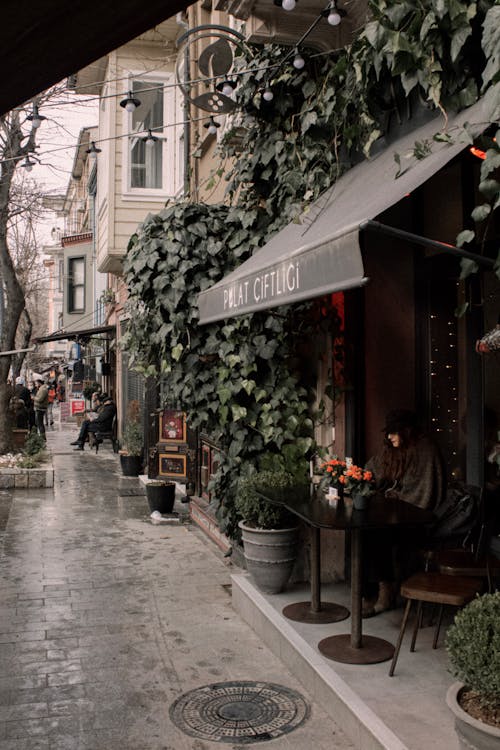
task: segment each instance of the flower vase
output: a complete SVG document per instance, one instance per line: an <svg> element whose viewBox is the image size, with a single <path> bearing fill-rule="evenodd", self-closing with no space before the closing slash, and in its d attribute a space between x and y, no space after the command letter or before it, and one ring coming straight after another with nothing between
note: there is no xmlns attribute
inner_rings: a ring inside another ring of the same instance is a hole
<svg viewBox="0 0 500 750"><path fill-rule="evenodd" d="M365 494L353 493L352 495L353 505L353 509L358 510L363 510L367 509L369 502L369 496Z"/></svg>

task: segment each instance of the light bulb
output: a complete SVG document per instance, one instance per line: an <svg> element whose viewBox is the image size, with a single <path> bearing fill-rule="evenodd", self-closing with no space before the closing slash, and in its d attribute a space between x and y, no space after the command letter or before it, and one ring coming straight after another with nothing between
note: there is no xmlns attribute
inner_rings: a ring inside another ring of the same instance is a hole
<svg viewBox="0 0 500 750"><path fill-rule="evenodd" d="M273 100L274 96L274 95L271 89L267 88L263 93L263 96L264 100L269 102Z"/></svg>
<svg viewBox="0 0 500 750"><path fill-rule="evenodd" d="M302 56L297 52L293 60L293 65L295 69L300 70L305 67L305 62Z"/></svg>
<svg viewBox="0 0 500 750"><path fill-rule="evenodd" d="M332 8L327 18L327 22L331 25L334 26L338 26L341 22L341 17L337 10L334 8Z"/></svg>
<svg viewBox="0 0 500 750"><path fill-rule="evenodd" d="M33 167L32 163L28 161L26 161L23 166L24 166L27 172L31 172Z"/></svg>
<svg viewBox="0 0 500 750"><path fill-rule="evenodd" d="M152 149L153 148L155 144L155 140L152 138L148 138L145 140L145 144L148 149Z"/></svg>
<svg viewBox="0 0 500 750"><path fill-rule="evenodd" d="M216 134L217 132L217 128L215 124L211 124L208 128L208 133L211 134Z"/></svg>
<svg viewBox="0 0 500 750"><path fill-rule="evenodd" d="M134 112L136 108L136 106L134 102L132 101L127 101L127 102L125 106L125 110L130 113Z"/></svg>
<svg viewBox="0 0 500 750"><path fill-rule="evenodd" d="M227 82L225 82L222 88L222 94L228 97L232 96L233 90L233 86L229 85L231 84Z"/></svg>
<svg viewBox="0 0 500 750"><path fill-rule="evenodd" d="M283 0L282 4L282 8L286 11L291 11L295 8L296 4L296 0Z"/></svg>
<svg viewBox="0 0 500 750"><path fill-rule="evenodd" d="M37 114L35 117L34 115L32 122L32 126L34 129L38 129L39 128L41 124L41 120L39 116Z"/></svg>

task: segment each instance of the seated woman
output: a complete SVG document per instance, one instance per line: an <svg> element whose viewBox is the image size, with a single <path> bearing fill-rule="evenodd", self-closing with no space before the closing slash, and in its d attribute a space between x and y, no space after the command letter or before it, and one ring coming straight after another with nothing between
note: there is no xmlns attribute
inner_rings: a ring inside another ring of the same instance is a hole
<svg viewBox="0 0 500 750"><path fill-rule="evenodd" d="M382 450L368 462L367 468L373 472L378 490L384 492L387 497L393 497L425 509L433 509L443 500L446 489L446 479L444 463L438 447L432 439L421 432L418 426L416 415L409 410L395 410L388 413L383 431L385 436ZM394 602L396 581L412 572L413 562L411 558L415 551L415 539L410 539L406 533L397 531L366 533L364 584L365 599L363 605L363 616L368 617L391 608ZM405 559L401 559L400 552L404 548Z"/></svg>

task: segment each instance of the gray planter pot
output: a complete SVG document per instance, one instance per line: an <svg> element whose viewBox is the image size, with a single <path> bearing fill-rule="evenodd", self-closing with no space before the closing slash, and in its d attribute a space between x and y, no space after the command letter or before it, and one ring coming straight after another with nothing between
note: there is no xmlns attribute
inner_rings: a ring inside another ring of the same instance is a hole
<svg viewBox="0 0 500 750"><path fill-rule="evenodd" d="M479 721L475 719L467 713L463 711L458 702L459 695L464 687L463 683L455 682L447 691L446 701L455 718L455 728L458 738L460 750L497 750L500 746L500 730L494 727Z"/></svg>
<svg viewBox="0 0 500 750"><path fill-rule="evenodd" d="M279 593L284 590L292 572L297 555L298 543L298 527L272 530L261 529L246 525L242 520L239 524L242 533L244 552L247 569L257 586L263 593L272 594Z"/></svg>

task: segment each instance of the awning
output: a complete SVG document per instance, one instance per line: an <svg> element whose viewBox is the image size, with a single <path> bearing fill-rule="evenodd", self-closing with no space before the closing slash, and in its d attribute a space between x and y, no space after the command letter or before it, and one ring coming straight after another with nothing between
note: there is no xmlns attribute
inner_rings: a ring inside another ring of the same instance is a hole
<svg viewBox="0 0 500 750"><path fill-rule="evenodd" d="M107 325L73 331L59 331L45 336L37 337L34 343L41 344L53 341L66 340L76 340L89 339L102 334L115 333L117 327L113 325Z"/></svg>
<svg viewBox="0 0 500 750"><path fill-rule="evenodd" d="M452 143L433 138L445 125L441 115L401 138L372 159L363 161L348 171L295 222L290 223L237 269L210 288L199 294L198 301L201 324L310 299L321 295L362 285L365 281L359 238L362 226L396 203L424 183L471 143L471 135L483 132L490 123L500 119L500 84L489 90L488 94L473 106L448 119L447 132L452 138ZM415 142L421 144L420 152L428 150L428 155L418 160L415 155ZM400 166L396 163L395 154L400 158Z"/></svg>
<svg viewBox="0 0 500 750"><path fill-rule="evenodd" d="M147 4L140 0L122 0L118 3L93 0L69 3L65 0L46 0L25 5L14 0L2 0L2 22L0 26L0 56L2 75L2 84L0 92L0 115L8 111L103 56L184 9L190 4L189 0L148 0Z"/></svg>

